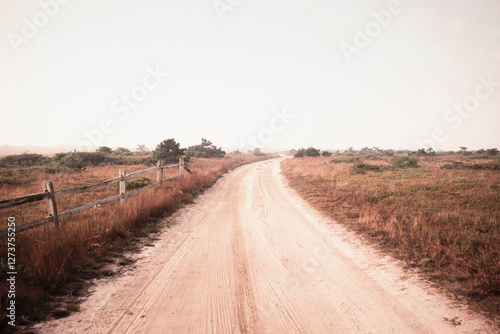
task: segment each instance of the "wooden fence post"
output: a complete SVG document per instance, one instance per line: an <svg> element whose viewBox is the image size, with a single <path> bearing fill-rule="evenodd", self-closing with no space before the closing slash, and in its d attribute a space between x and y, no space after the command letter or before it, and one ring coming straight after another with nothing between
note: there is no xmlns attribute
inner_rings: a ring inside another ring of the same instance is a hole
<svg viewBox="0 0 500 334"><path fill-rule="evenodd" d="M125 206L126 202L126 173L125 169L121 169L120 171L119 169L119 175L122 179L119 183L119 194L124 196L120 199L121 206Z"/></svg>
<svg viewBox="0 0 500 334"><path fill-rule="evenodd" d="M44 181L42 187L42 191L47 192L49 193L49 197L46 199L47 209L49 215L52 216L52 221L54 225L56 228L59 226L57 209L54 191L53 185L51 181Z"/></svg>
<svg viewBox="0 0 500 334"><path fill-rule="evenodd" d="M182 175L183 175L184 170L183 165L183 158L181 158L183 157L179 158L179 174Z"/></svg>
<svg viewBox="0 0 500 334"><path fill-rule="evenodd" d="M157 163L157 169L158 167L157 174L157 182L158 180L161 184L163 177L163 168L161 168L162 161L160 159Z"/></svg>

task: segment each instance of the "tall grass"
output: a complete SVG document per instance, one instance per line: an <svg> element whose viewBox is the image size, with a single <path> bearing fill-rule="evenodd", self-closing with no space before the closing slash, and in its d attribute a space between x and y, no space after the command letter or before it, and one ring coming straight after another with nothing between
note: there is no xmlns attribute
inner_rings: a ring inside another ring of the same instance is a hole
<svg viewBox="0 0 500 334"><path fill-rule="evenodd" d="M441 168L445 163L459 159L455 157L426 158L418 161L421 168L395 168L406 164L395 164L387 158L375 161L379 167L365 173L353 173L353 164L321 158L288 159L282 163L282 169L290 184L311 204L338 221L371 238L411 266L417 267L429 277L439 282L441 286L457 295L467 296L470 302L499 319L500 310L500 171L493 169L453 169ZM409 164L414 167L417 162L413 161Z"/></svg>
<svg viewBox="0 0 500 334"><path fill-rule="evenodd" d="M265 157L240 156L221 159L196 159L188 165L193 174L186 172L183 178L167 181L138 195L129 197L126 205L123 209L117 201L61 220L58 229L48 224L16 234L17 287L16 292L16 301L18 308L18 324L28 320L39 320L46 316L46 310L40 310L43 304L41 300L55 293L71 294L78 293L82 278L94 277L100 275L98 261L120 248L130 240L159 228L157 223L159 219L183 205L192 201L195 196L211 185L221 176L229 170L244 164L265 159ZM42 180L51 179L56 190L69 187L90 184L116 177L120 168L126 168L127 173L147 168L140 166L118 166L90 167L85 171L48 174L42 169L34 168L20 174L17 170L13 173L20 181L21 186L5 184L0 187L0 198L11 198L41 191ZM59 212L103 198L118 194L118 189L115 185L101 190L82 194L59 196L57 200ZM46 214L45 203L33 203L17 207L0 210L3 219L2 228L6 228L8 216L15 216L17 224L42 217ZM2 255L0 262L0 298L4 324L8 289L6 282L7 267L6 262L6 238L0 241L0 251ZM177 173L177 169L165 170L164 177ZM145 177L156 178L155 172ZM80 283L72 284L68 291L68 283Z"/></svg>

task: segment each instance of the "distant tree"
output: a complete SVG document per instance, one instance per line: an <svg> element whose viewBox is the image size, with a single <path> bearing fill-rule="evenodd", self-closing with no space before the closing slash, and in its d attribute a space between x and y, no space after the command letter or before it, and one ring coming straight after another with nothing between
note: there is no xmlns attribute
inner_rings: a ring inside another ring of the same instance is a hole
<svg viewBox="0 0 500 334"><path fill-rule="evenodd" d="M333 154L331 152L327 151L322 151L321 155L325 157L329 157Z"/></svg>
<svg viewBox="0 0 500 334"><path fill-rule="evenodd" d="M294 155L298 152L297 151L296 149L291 149L290 151L289 149L289 154Z"/></svg>
<svg viewBox="0 0 500 334"><path fill-rule="evenodd" d="M320 156L320 150L314 148L314 147L310 147L305 150L305 156L313 157L317 157Z"/></svg>
<svg viewBox="0 0 500 334"><path fill-rule="evenodd" d="M373 151L371 151L373 150L367 147L365 147L361 149L360 152L361 154L366 155L372 154Z"/></svg>
<svg viewBox="0 0 500 334"><path fill-rule="evenodd" d="M321 155L320 150L316 149L312 147L310 147L306 149L302 148L297 151L294 156L295 157L307 157L305 156L312 157L317 157Z"/></svg>
<svg viewBox="0 0 500 334"><path fill-rule="evenodd" d="M461 146L460 147L460 154L464 155L468 155L467 156L472 154L472 152L467 151L467 147Z"/></svg>
<svg viewBox="0 0 500 334"><path fill-rule="evenodd" d="M113 151L113 154L120 155L128 156L132 155L132 152L128 149L123 147L119 147Z"/></svg>
<svg viewBox="0 0 500 334"><path fill-rule="evenodd" d="M260 148L254 148L252 152L253 155L257 156L261 156L265 155L264 152L263 154Z"/></svg>
<svg viewBox="0 0 500 334"><path fill-rule="evenodd" d="M237 155L242 155L243 153L241 151L237 150L234 151L230 154Z"/></svg>
<svg viewBox="0 0 500 334"><path fill-rule="evenodd" d="M486 150L484 149L480 149L475 152L477 154L485 154L486 152Z"/></svg>
<svg viewBox="0 0 500 334"><path fill-rule="evenodd" d="M302 148L298 150L297 150L295 154L294 153L294 157L298 157L298 158L306 156L305 155L305 150L306 149Z"/></svg>
<svg viewBox="0 0 500 334"><path fill-rule="evenodd" d="M176 142L174 138L170 138L165 140L158 144L153 154L154 159L158 160L162 160L166 163L177 163L179 158L184 155L185 149L180 148L180 144Z"/></svg>
<svg viewBox="0 0 500 334"><path fill-rule="evenodd" d="M138 144L138 148L137 146L136 151L141 153L145 153L149 152L149 149L145 146L147 145L142 144Z"/></svg>
<svg viewBox="0 0 500 334"><path fill-rule="evenodd" d="M416 155L420 156L424 156L428 154L427 153L425 149L423 148L419 149L418 148L418 152L417 150Z"/></svg>
<svg viewBox="0 0 500 334"><path fill-rule="evenodd" d="M436 154L436 153L432 147L429 147L427 150L426 154L429 156L435 156Z"/></svg>
<svg viewBox="0 0 500 334"><path fill-rule="evenodd" d="M222 158L225 156L226 152L221 149L216 147L212 142L202 137L200 145L189 146L186 152L186 157L205 158Z"/></svg>
<svg viewBox="0 0 500 334"><path fill-rule="evenodd" d="M390 149L384 151L384 155L389 156L394 156L394 152L395 154L394 150Z"/></svg>
<svg viewBox="0 0 500 334"><path fill-rule="evenodd" d="M100 147L95 151L106 154L110 154L112 153L112 149L110 147L104 146L102 146Z"/></svg>
<svg viewBox="0 0 500 334"><path fill-rule="evenodd" d="M498 155L499 151L497 148L490 148L492 149L487 149L486 152L486 154L490 156L494 156Z"/></svg>

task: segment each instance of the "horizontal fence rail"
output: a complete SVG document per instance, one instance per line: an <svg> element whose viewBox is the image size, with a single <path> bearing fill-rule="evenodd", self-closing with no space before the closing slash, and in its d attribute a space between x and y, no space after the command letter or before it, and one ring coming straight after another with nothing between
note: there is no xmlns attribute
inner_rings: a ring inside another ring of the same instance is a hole
<svg viewBox="0 0 500 334"><path fill-rule="evenodd" d="M59 219L65 218L88 210L107 203L119 200L123 206L126 205L126 200L128 196L133 196L154 186L161 184L162 182L178 178L184 176L184 162L181 157L178 164L172 164L162 165L160 160L155 167L127 174L123 169L119 171L119 177L90 185L70 188L54 191L53 186L51 181L45 181L42 186L43 192L11 199L0 200L0 209L11 207L38 201L45 200L47 205L48 216L16 226L16 232L23 231L49 222L53 223L56 228L59 224ZM59 214L57 213L56 196L68 194L75 194L98 189L112 185L117 183L119 184L119 193L118 195L103 199L74 208L63 212ZM126 187L126 181L155 171L157 175L156 181L146 186L127 192ZM168 168L179 167L179 174L169 177L163 177L163 170ZM8 229L0 230L0 239L8 236Z"/></svg>
<svg viewBox="0 0 500 334"><path fill-rule="evenodd" d="M21 197L17 198L4 200L0 201L0 209L2 208L6 208L19 205L37 201L39 201L48 197L50 196L48 194L44 192L45 193L39 193Z"/></svg>

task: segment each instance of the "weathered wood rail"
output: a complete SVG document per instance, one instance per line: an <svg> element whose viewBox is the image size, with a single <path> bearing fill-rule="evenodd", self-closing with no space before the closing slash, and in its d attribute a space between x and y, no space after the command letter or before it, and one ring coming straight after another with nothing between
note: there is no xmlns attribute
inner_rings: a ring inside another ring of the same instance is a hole
<svg viewBox="0 0 500 334"><path fill-rule="evenodd" d="M110 202L120 200L121 204L125 207L127 197L135 195L152 187L160 184L165 181L183 177L184 173L184 162L181 157L178 164L171 164L163 165L159 160L156 167L151 168L127 174L124 169L119 170L119 177L90 185L63 189L55 191L51 181L44 181L42 185L42 192L16 198L3 200L0 201L0 209L11 207L38 201L46 200L48 216L16 226L16 232L20 232L49 222L53 223L55 227L59 227L59 219L71 216ZM57 210L56 197L61 195L70 194L75 194L98 189L112 185L118 183L119 185L119 194L114 196L83 205L60 213ZM126 185L126 181L152 172L156 172L156 181L146 186L127 192ZM163 178L163 170L168 168L179 167L179 173L174 176ZM8 233L8 229L0 230L0 239L6 237Z"/></svg>

